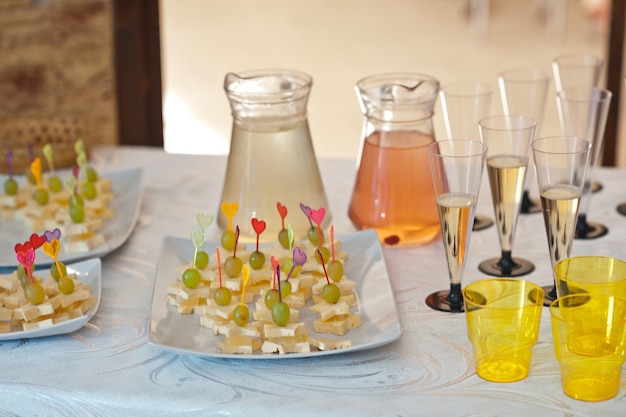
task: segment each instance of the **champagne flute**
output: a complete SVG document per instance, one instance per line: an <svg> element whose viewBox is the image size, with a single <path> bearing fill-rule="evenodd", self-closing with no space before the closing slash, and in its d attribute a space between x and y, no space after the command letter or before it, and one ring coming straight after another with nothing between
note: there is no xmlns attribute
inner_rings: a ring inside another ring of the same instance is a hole
<svg viewBox="0 0 626 417"><path fill-rule="evenodd" d="M522 115L536 120L535 137L540 135L550 79L550 74L546 71L535 68L527 69L512 69L501 72L498 77L501 98L503 109L505 114L516 115ZM527 188L534 183L531 178L532 171L529 171L527 176L522 198L521 213L528 214L542 211L540 203L530 197L530 192Z"/></svg>
<svg viewBox="0 0 626 417"><path fill-rule="evenodd" d="M448 312L464 312L461 284L472 230L486 152L486 146L479 141L465 140L444 140L430 144L428 150L431 173L437 201L443 244L446 256L450 282L450 289L438 291L431 294L426 298L426 304L433 309Z"/></svg>
<svg viewBox="0 0 626 417"><path fill-rule="evenodd" d="M446 84L440 90L440 100L443 111L444 123L448 139L463 139L480 140L478 122L489 114L493 93L493 89L489 84L475 81L459 81ZM483 230L494 225L494 220L477 212L472 229L476 231Z"/></svg>
<svg viewBox="0 0 626 417"><path fill-rule="evenodd" d="M563 135L572 135L587 139L592 145L587 180L581 198L575 235L575 239L595 239L607 234L608 230L605 225L587 220L592 192L595 167L603 151L604 132L612 95L610 91L594 87L575 87L559 91L557 95L557 106Z"/></svg>
<svg viewBox="0 0 626 417"><path fill-rule="evenodd" d="M530 151L530 145L533 138L536 125L535 120L525 116L497 115L482 119L479 124L482 140L487 147L486 163L501 251L501 257L486 260L480 263L478 267L480 271L489 275L501 277L517 277L531 273L535 268L533 263L525 259L512 257L513 242L521 206L524 184L527 170Z"/></svg>
<svg viewBox="0 0 626 417"><path fill-rule="evenodd" d="M561 260L570 257L571 248L575 232L580 201L586 181L586 177L591 155L592 144L585 139L573 136L556 136L543 138L534 140L531 146L535 162L535 166L552 268ZM553 275L553 285L544 287L545 295L544 305L548 305L557 298L555 281Z"/></svg>
<svg viewBox="0 0 626 417"><path fill-rule="evenodd" d="M590 89L593 87L599 87L599 81L604 63L603 59L592 54L588 53L576 53L572 54L559 55L552 60L552 66L554 83L557 94L562 90L574 88L581 88ZM596 192L602 190L602 185L596 181L592 183L592 192Z"/></svg>

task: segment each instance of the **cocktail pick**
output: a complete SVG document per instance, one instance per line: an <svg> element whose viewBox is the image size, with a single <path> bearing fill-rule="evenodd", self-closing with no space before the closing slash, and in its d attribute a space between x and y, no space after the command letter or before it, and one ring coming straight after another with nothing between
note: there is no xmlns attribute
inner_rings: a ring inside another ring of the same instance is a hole
<svg viewBox="0 0 626 417"><path fill-rule="evenodd" d="M262 220L258 220L257 218L252 218L251 222L256 234L256 250L258 253L259 249L259 241L261 233L266 229L266 222Z"/></svg>
<svg viewBox="0 0 626 417"><path fill-rule="evenodd" d="M295 238L295 236L294 231L291 225L288 225L287 229L288 233L288 238L289 246L288 244L289 249L292 249Z"/></svg>
<svg viewBox="0 0 626 417"><path fill-rule="evenodd" d="M227 230L230 231L232 230L232 220L238 211L239 206L237 202L225 202L221 204L221 209L223 213L226 217L228 221L227 226Z"/></svg>
<svg viewBox="0 0 626 417"><path fill-rule="evenodd" d="M318 209L317 210L313 209L310 210L310 219L317 225L318 235L318 244L321 248L323 241L323 235L321 229L321 223L322 223L326 213L326 211L324 207L322 207Z"/></svg>
<svg viewBox="0 0 626 417"><path fill-rule="evenodd" d="M31 234L29 241L31 244L34 250L36 250L40 247L47 241L49 241L46 237L46 233L45 231L44 235L39 235L35 233ZM59 229L54 229L58 231L59 231L58 235L60 238L60 233Z"/></svg>
<svg viewBox="0 0 626 417"><path fill-rule="evenodd" d="M276 272L277 268L280 268L280 262L276 257L272 255L271 258L271 265L273 273L273 283L272 288L276 289L277 284L276 282L277 274Z"/></svg>
<svg viewBox="0 0 626 417"><path fill-rule="evenodd" d="M35 283L32 273L32 269L34 264L35 256L35 250L31 247L23 251L16 251L16 256L17 260L28 272L31 283Z"/></svg>
<svg viewBox="0 0 626 417"><path fill-rule="evenodd" d="M282 302L281 286L280 273L280 266L279 264L276 268L276 278L278 289L277 287L279 298L279 302Z"/></svg>
<svg viewBox="0 0 626 417"><path fill-rule="evenodd" d="M194 246L194 250L193 265L196 265L197 256L198 252L202 247L204 243L205 237L203 232L201 231L196 230L192 230L191 234L191 238Z"/></svg>
<svg viewBox="0 0 626 417"><path fill-rule="evenodd" d="M51 175L54 175L53 154L52 145L49 143L43 147L42 152L44 156L46 159L49 169Z"/></svg>
<svg viewBox="0 0 626 417"><path fill-rule="evenodd" d="M309 221L310 225L310 227L313 227L313 223L310 216L311 208L302 203L301 202L299 206Z"/></svg>
<svg viewBox="0 0 626 417"><path fill-rule="evenodd" d="M289 280L292 274L296 267L304 265L307 259L307 257L306 253L302 252L300 248L298 247L297 247L293 249L292 256L292 266L287 276L286 281L290 281Z"/></svg>
<svg viewBox="0 0 626 417"><path fill-rule="evenodd" d="M236 252L238 244L238 239L240 234L240 230L238 225L236 226L235 235L235 244L233 250L233 257L236 258Z"/></svg>
<svg viewBox="0 0 626 417"><path fill-rule="evenodd" d="M68 190L71 194L74 197L75 193L77 181L76 177L73 175L68 177L64 179L64 184Z"/></svg>
<svg viewBox="0 0 626 417"><path fill-rule="evenodd" d="M87 155L83 152L83 153L78 154L76 160L78 166L81 174L83 175L83 179L85 179L88 166Z"/></svg>
<svg viewBox="0 0 626 417"><path fill-rule="evenodd" d="M247 284L249 280L250 272L250 270L247 265L244 264L242 267L242 283L241 298L240 305L244 305L245 292Z"/></svg>
<svg viewBox="0 0 626 417"><path fill-rule="evenodd" d="M285 219L287 215L288 211L286 206L283 205L279 202L277 202L277 209L279 214L281 218L281 229L285 229Z"/></svg>
<svg viewBox="0 0 626 417"><path fill-rule="evenodd" d="M54 260L60 278L64 277L63 271L58 260L58 255L60 247L60 243L58 239L54 239L50 242L44 242L42 248L44 253Z"/></svg>
<svg viewBox="0 0 626 417"><path fill-rule="evenodd" d="M213 220L213 216L209 213L198 212L196 217L199 225L200 227L203 232L212 224Z"/></svg>
<svg viewBox="0 0 626 417"><path fill-rule="evenodd" d="M331 257L332 261L335 261L335 252L334 233L334 225L331 225L330 228L330 232L331 250Z"/></svg>
<svg viewBox="0 0 626 417"><path fill-rule="evenodd" d="M35 179L36 184L37 188L41 188L41 162L40 158L35 158L31 164L30 167L32 173Z"/></svg>
<svg viewBox="0 0 626 417"><path fill-rule="evenodd" d="M316 252L317 252L317 256L319 257L321 265L322 265L324 273L326 278L327 284L330 284L330 280L324 263L323 260L323 255L319 249L317 249Z"/></svg>

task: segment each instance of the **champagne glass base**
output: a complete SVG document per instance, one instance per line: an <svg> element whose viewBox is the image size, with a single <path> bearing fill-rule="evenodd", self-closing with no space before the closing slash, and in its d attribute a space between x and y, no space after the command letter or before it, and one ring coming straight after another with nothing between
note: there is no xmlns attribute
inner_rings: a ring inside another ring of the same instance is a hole
<svg viewBox="0 0 626 417"><path fill-rule="evenodd" d="M617 209L618 213L623 214L621 215L626 215L626 203L621 203L621 204L617 206Z"/></svg>
<svg viewBox="0 0 626 417"><path fill-rule="evenodd" d="M598 223L588 222L585 221L582 225L578 224L576 229L574 239L589 240L599 238L607 234L608 230L606 226ZM580 218L579 221L580 224Z"/></svg>
<svg viewBox="0 0 626 417"><path fill-rule="evenodd" d="M457 304L453 304L448 301L447 298L450 292L449 290L443 290L430 294L425 300L427 305L433 309L444 312L457 313L464 313L464 307L463 303Z"/></svg>
<svg viewBox="0 0 626 417"><path fill-rule="evenodd" d="M482 272L489 275L499 277L517 277L529 274L535 270L534 264L528 260L517 258L512 259L515 266L507 270L500 265L501 258L494 258L481 262L477 268Z"/></svg>
<svg viewBox="0 0 626 417"><path fill-rule="evenodd" d="M538 213L542 211L542 207L540 202L536 199L531 199L527 191L524 191L521 204L520 211L521 214L529 214Z"/></svg>
<svg viewBox="0 0 626 417"><path fill-rule="evenodd" d="M472 230L475 231L483 230L490 227L494 224L493 220L485 216L480 215L476 215L474 221Z"/></svg>
<svg viewBox="0 0 626 417"><path fill-rule="evenodd" d="M592 185L592 187L591 192L593 193L601 191L603 189L603 185L602 184L598 182L594 182Z"/></svg>
<svg viewBox="0 0 626 417"><path fill-rule="evenodd" d="M545 294L543 305L547 307L549 307L552 302L557 298L556 288L554 284L550 285L544 286L541 288L544 290Z"/></svg>

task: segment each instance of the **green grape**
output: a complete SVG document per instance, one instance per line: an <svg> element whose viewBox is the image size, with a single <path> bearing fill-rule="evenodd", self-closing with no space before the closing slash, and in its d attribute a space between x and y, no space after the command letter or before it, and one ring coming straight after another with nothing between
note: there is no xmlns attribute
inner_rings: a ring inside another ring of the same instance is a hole
<svg viewBox="0 0 626 417"><path fill-rule="evenodd" d="M340 296L340 290L338 286L334 283L328 283L324 285L321 293L322 297L327 303L334 304L339 300Z"/></svg>
<svg viewBox="0 0 626 417"><path fill-rule="evenodd" d="M248 323L250 315L249 312L248 306L244 304L240 304L235 307L235 308L233 312L233 319L236 324L240 326L244 326Z"/></svg>
<svg viewBox="0 0 626 417"><path fill-rule="evenodd" d="M281 296L283 299L290 295L292 291L292 286L290 282L288 281L281 281L280 290Z"/></svg>
<svg viewBox="0 0 626 417"><path fill-rule="evenodd" d="M47 204L49 200L49 194L47 190L42 188L37 188L37 189L34 194L34 198L37 203L42 206Z"/></svg>
<svg viewBox="0 0 626 417"><path fill-rule="evenodd" d="M307 237L308 239L313 245L318 246L319 238L317 230L315 227L311 226L307 231Z"/></svg>
<svg viewBox="0 0 626 417"><path fill-rule="evenodd" d="M83 207L84 205L84 201L82 197L79 195L75 194L70 197L69 204L71 206Z"/></svg>
<svg viewBox="0 0 626 417"><path fill-rule="evenodd" d="M199 250L196 255L195 265L197 269L202 269L206 268L209 262L209 256L207 252L202 250Z"/></svg>
<svg viewBox="0 0 626 417"><path fill-rule="evenodd" d="M242 260L238 257L230 256L224 261L224 269L227 275L231 278L237 277L241 274L243 266Z"/></svg>
<svg viewBox="0 0 626 417"><path fill-rule="evenodd" d="M192 289L197 287L201 280L201 276L198 270L194 268L189 268L184 271L182 276L182 280L185 286Z"/></svg>
<svg viewBox="0 0 626 417"><path fill-rule="evenodd" d="M74 290L74 283L72 279L66 276L65 276L59 280L57 285L60 292L67 295L67 294L71 294Z"/></svg>
<svg viewBox="0 0 626 417"><path fill-rule="evenodd" d="M42 304L45 300L45 291L42 285L38 283L29 283L24 289L24 293L27 300L31 303L35 305Z"/></svg>
<svg viewBox="0 0 626 417"><path fill-rule="evenodd" d="M223 233L220 241L223 248L230 251L234 249L236 241L236 236L235 232L231 230L228 230L224 232Z"/></svg>
<svg viewBox="0 0 626 417"><path fill-rule="evenodd" d="M279 301L272 306L271 310L272 318L274 322L277 326L285 326L289 322L290 316L290 310L288 305L285 302Z"/></svg>
<svg viewBox="0 0 626 417"><path fill-rule="evenodd" d="M5 180L4 185L4 192L8 195L16 195L19 187L17 181L13 178L9 178Z"/></svg>
<svg viewBox="0 0 626 417"><path fill-rule="evenodd" d="M343 275L343 264L341 261L337 260L333 260L327 263L327 271L328 275L334 282L338 282L342 279Z"/></svg>
<svg viewBox="0 0 626 417"><path fill-rule="evenodd" d="M225 287L220 287L215 290L213 297L216 303L221 306L226 306L230 304L232 297L232 295L229 289Z"/></svg>
<svg viewBox="0 0 626 417"><path fill-rule="evenodd" d="M98 175L96 171L91 167L87 167L86 172L86 180L89 182L95 183L98 179Z"/></svg>
<svg viewBox="0 0 626 417"><path fill-rule="evenodd" d="M84 197L89 200L94 200L97 196L97 189L94 183L92 182L87 181L82 184L81 188L81 192Z"/></svg>
<svg viewBox="0 0 626 417"><path fill-rule="evenodd" d="M291 258L287 258L285 259L281 259L281 264L280 262L282 272L288 275L291 270L293 265L293 259ZM296 266L291 274L291 277L295 277L294 278L298 276L301 269L301 266Z"/></svg>
<svg viewBox="0 0 626 417"><path fill-rule="evenodd" d="M278 235L278 240L282 247L286 249L289 249L290 243L288 230L286 229L281 229Z"/></svg>
<svg viewBox="0 0 626 417"><path fill-rule="evenodd" d="M257 251L255 251L250 254L249 261L249 263L252 268L256 270L262 269L265 263L265 256L263 252Z"/></svg>
<svg viewBox="0 0 626 417"><path fill-rule="evenodd" d="M49 177L48 182L48 188L49 188L51 192L56 193L60 192L62 189L63 184L62 183L61 179L57 176L53 176Z"/></svg>
<svg viewBox="0 0 626 417"><path fill-rule="evenodd" d="M61 277L61 273L60 275L55 261L51 266L50 269L50 273L53 278L58 282ZM66 265L60 262L59 263L62 274L62 276L66 276L67 272Z"/></svg>
<svg viewBox="0 0 626 417"><path fill-rule="evenodd" d="M36 179L29 166L26 170L24 175L29 183L33 185L36 185L37 182Z"/></svg>
<svg viewBox="0 0 626 417"><path fill-rule="evenodd" d="M322 254L324 264L328 263L328 262L330 258L330 252L328 248L326 247L322 247L318 249ZM317 261L321 264L321 260L320 259L319 254L316 253L315 257Z"/></svg>
<svg viewBox="0 0 626 417"><path fill-rule="evenodd" d="M70 208L69 213L70 217L74 223L82 223L85 217L85 213L83 207L81 206L70 206Z"/></svg>
<svg viewBox="0 0 626 417"><path fill-rule="evenodd" d="M23 288L24 288L31 283L31 282L30 278L28 274L25 273L21 275L19 274L18 273L18 278L22 287Z"/></svg>
<svg viewBox="0 0 626 417"><path fill-rule="evenodd" d="M279 301L279 293L277 289L270 289L265 293L264 298L265 305L270 309L271 309L274 304Z"/></svg>

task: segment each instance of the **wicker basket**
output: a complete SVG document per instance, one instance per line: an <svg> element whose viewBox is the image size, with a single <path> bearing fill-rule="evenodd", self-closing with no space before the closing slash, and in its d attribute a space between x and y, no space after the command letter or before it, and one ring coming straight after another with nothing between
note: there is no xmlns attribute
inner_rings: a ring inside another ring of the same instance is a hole
<svg viewBox="0 0 626 417"><path fill-rule="evenodd" d="M13 170L16 175L21 174L30 166L31 158L40 157L46 170L47 162L43 155L42 150L45 145L49 143L52 145L54 168L62 168L71 166L75 164L76 157L74 146L78 139L82 139L87 147L86 129L82 121L77 116L57 115L52 116L40 115L16 115L0 117L0 147L1 151L0 166L0 172L9 173L5 158L8 151L13 149Z"/></svg>

